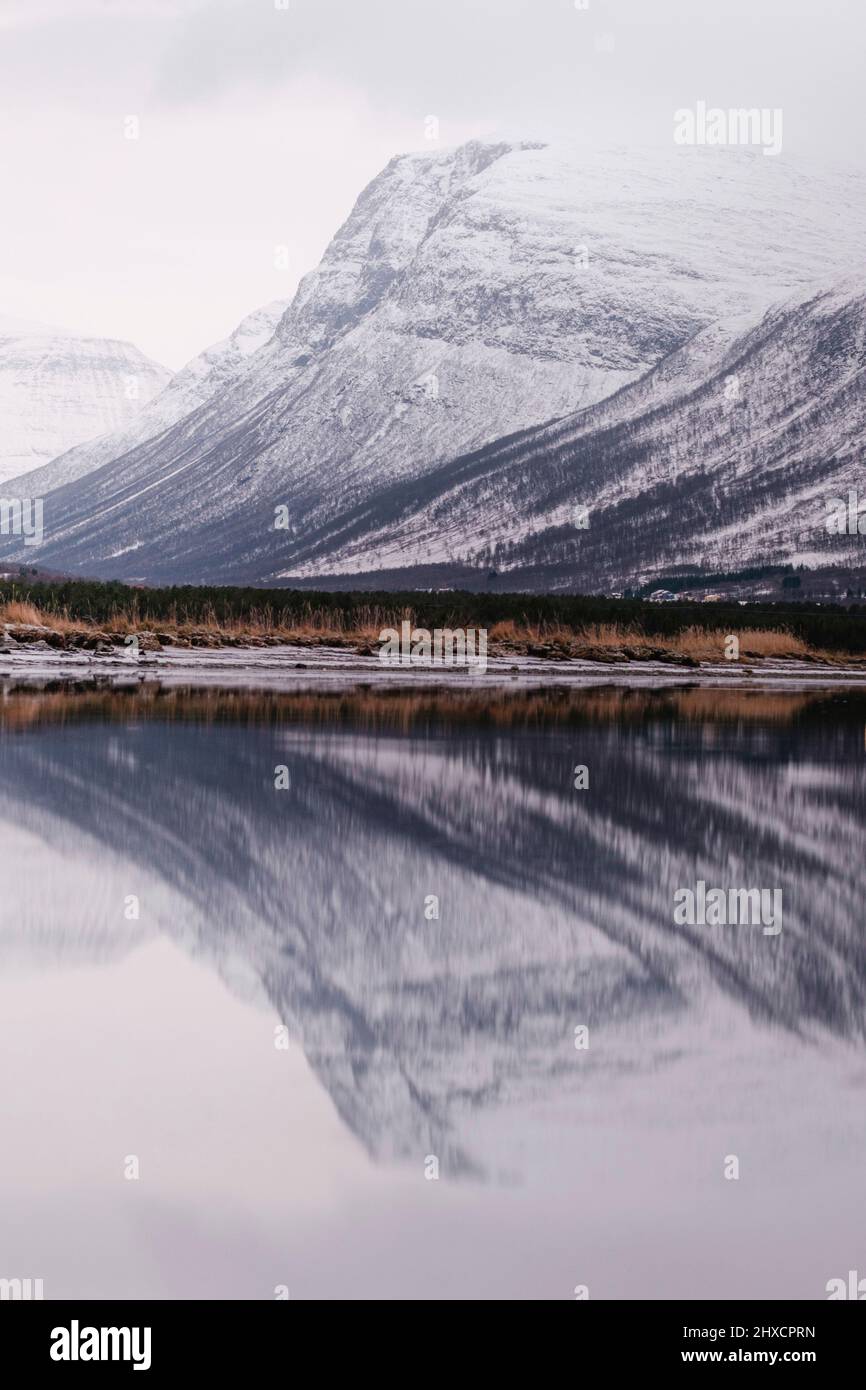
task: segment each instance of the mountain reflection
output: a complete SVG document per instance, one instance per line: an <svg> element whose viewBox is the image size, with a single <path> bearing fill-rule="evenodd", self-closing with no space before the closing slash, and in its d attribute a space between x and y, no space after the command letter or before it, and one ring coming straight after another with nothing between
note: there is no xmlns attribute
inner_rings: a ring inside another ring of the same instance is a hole
<svg viewBox="0 0 866 1390"><path fill-rule="evenodd" d="M782 1029L818 1043L827 1032L862 1041L866 976L863 735L866 704L861 696L690 690L659 692L617 690L455 693L360 690L328 695L169 690L149 685L127 691L6 689L0 711L0 816L71 852L84 840L156 874L175 892L177 940L217 967L240 957L304 1052L344 1119L373 1154L438 1157L455 1168L475 1170L466 1118L502 1105L543 1097L574 1071L573 1027L588 1024L594 1040L580 1084L601 1085L611 1068L662 1066L665 1029L724 998L743 1010L755 1027ZM711 885L782 888L785 926L777 938L750 927L676 927L673 892L700 879ZM68 962L70 926L46 882L41 937L52 936ZM111 932L88 932L81 948L113 959ZM275 767L288 767L290 788L275 790ZM589 788L574 789L576 765L589 768ZM431 896L438 898L438 918L424 914Z"/></svg>

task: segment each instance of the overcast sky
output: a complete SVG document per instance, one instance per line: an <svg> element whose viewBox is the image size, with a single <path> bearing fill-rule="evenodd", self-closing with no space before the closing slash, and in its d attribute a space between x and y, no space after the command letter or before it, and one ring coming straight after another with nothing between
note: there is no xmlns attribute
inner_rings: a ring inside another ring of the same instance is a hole
<svg viewBox="0 0 866 1390"><path fill-rule="evenodd" d="M862 94L866 9L862 0L590 0L584 11L572 0L287 0L175 0L0 0L0 158L2 162L0 312L129 340L174 369L263 302L291 294L301 274L313 266L362 187L395 152L436 146L425 138L425 117L438 117L441 148L474 137L573 137L595 144L672 144L673 110L696 104L783 108L785 157L862 164L866 149ZM290 247L290 269L274 268L276 245ZM126 139L123 120L134 114L141 124L138 140Z"/></svg>

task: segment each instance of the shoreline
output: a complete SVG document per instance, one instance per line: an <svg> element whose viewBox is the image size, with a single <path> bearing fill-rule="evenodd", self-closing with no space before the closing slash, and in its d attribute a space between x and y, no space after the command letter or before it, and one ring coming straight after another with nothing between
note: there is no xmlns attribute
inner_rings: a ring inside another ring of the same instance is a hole
<svg viewBox="0 0 866 1390"><path fill-rule="evenodd" d="M658 660L617 660L555 659L511 654L488 656L486 671L454 667L419 665L385 665L376 657L338 647L293 645L204 648L167 648L135 654L121 647L108 652L55 648L31 643L0 653L0 681L55 681L120 686L147 681L166 686L256 686L264 689L366 684L435 689L620 685L635 686L716 686L728 688L861 688L866 689L866 666L849 666L788 658L765 658L688 664Z"/></svg>

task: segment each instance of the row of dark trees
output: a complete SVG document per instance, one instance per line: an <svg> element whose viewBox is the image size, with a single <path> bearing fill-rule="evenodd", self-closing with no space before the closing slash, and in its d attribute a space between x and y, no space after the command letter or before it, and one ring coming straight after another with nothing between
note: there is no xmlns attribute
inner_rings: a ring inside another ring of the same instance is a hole
<svg viewBox="0 0 866 1390"><path fill-rule="evenodd" d="M594 596L449 591L433 592L324 592L305 590L201 586L138 588L119 583L78 580L46 580L31 574L0 581L0 601L29 601L45 611L99 624L121 613L146 627L164 622L269 622L283 626L313 622L345 629L367 625L370 621L397 622L409 610L420 627L490 627L502 621L533 624L561 624L576 629L595 622L627 624L650 636L674 634L692 625L732 632L755 627L789 631L811 644L854 653L866 653L866 607L856 604L849 607L803 603L678 603L654 604L637 597L617 599Z"/></svg>

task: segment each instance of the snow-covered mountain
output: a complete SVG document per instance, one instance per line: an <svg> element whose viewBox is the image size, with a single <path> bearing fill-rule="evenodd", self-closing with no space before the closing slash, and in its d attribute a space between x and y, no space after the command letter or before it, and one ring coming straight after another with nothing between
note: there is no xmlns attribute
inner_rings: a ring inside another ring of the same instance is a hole
<svg viewBox="0 0 866 1390"><path fill-rule="evenodd" d="M104 433L126 427L170 379L170 373L126 341L98 338L0 315L0 483L35 469L71 447Z"/></svg>
<svg viewBox="0 0 866 1390"><path fill-rule="evenodd" d="M345 554L310 549L334 521L370 504L373 529L383 493L401 483L415 484L455 458L518 430L595 405L637 379L709 325L734 313L756 317L771 303L823 276L845 274L857 263L866 223L866 179L805 170L746 150L694 149L646 153L474 142L455 151L398 157L371 183L267 341L221 376L208 399L169 424L158 409L116 440L77 452L68 481L46 497L44 563L86 573L152 580L279 582L299 569L320 574L347 564ZM275 508L288 507L291 529L274 529Z"/></svg>
<svg viewBox="0 0 866 1390"><path fill-rule="evenodd" d="M640 380L595 407L499 442L441 467L418 484L394 486L296 543L293 559L297 574L360 572L430 566L494 566L521 587L572 587L594 591L689 566L725 572L765 563L863 564L863 536L827 528L834 498L846 501L852 488L866 504L866 278L865 274L825 290L802 293L749 323L740 316L711 325Z"/></svg>
<svg viewBox="0 0 866 1390"><path fill-rule="evenodd" d="M104 465L133 447L143 439L156 438L229 384L246 359L270 340L279 321L289 304L288 300L276 300L246 316L229 337L209 347L186 365L121 429L112 431L66 451L27 475L27 489L30 496L42 496Z"/></svg>

